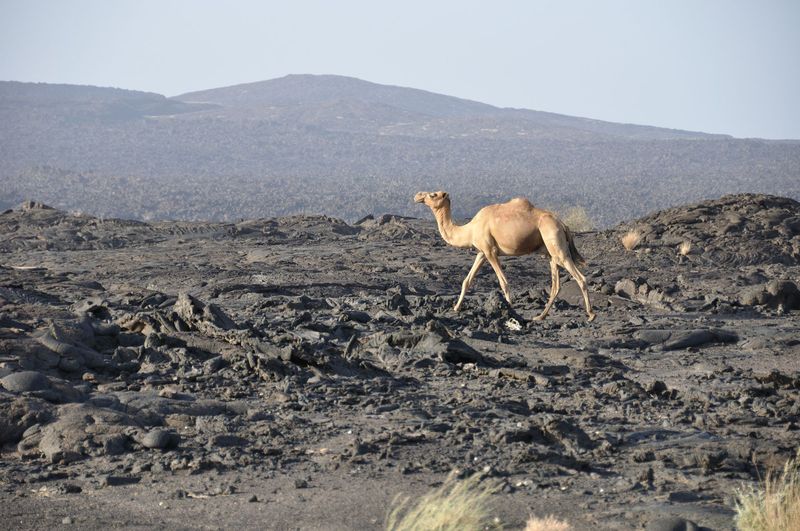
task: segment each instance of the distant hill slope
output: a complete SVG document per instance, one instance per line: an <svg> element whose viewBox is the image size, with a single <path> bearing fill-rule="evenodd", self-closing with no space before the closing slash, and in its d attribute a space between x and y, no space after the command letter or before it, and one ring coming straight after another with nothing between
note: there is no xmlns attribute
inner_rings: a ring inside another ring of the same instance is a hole
<svg viewBox="0 0 800 531"><path fill-rule="evenodd" d="M66 210L81 210L99 215L144 219L174 218L231 220L302 213L325 214L353 220L370 213L427 214L410 201L412 194L421 189L446 189L451 192L457 216L471 216L481 205L523 194L539 205L560 209L582 205L599 227L665 207L737 192L758 192L800 198L800 142L732 139L726 136L598 121L530 110L507 109L414 89L381 85L343 76L297 76L191 93L171 98L149 93L107 88L8 82L0 82L0 207L9 207L31 196Z"/></svg>
<svg viewBox="0 0 800 531"><path fill-rule="evenodd" d="M150 116L169 115L208 109L218 107L214 105L193 105L152 93L90 86L56 85L41 83L0 82L0 112L4 118L15 118L29 121L55 119L81 121L98 121L103 122L135 119Z"/></svg>

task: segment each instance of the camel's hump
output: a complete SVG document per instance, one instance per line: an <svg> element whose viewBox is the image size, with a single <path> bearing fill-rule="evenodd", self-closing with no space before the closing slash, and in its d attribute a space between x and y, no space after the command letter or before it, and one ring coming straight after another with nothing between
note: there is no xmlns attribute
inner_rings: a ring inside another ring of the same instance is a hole
<svg viewBox="0 0 800 531"><path fill-rule="evenodd" d="M509 203L507 204L523 205L531 207L535 206L526 198L522 197L516 197L507 202Z"/></svg>

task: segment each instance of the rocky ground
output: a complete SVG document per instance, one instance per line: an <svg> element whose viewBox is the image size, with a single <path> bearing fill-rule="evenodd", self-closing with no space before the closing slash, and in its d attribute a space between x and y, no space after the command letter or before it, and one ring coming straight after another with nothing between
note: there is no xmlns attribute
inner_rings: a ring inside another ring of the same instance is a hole
<svg viewBox="0 0 800 531"><path fill-rule="evenodd" d="M350 225L331 218L307 216L224 224L169 222L147 224L69 214L30 203L0 216L0 519L14 529L127 527L317 529L379 529L396 494L418 495L441 483L450 471L479 472L502 483L493 508L506 529L521 528L529 514L556 514L580 529L683 529L687 519L711 529L732 529L734 489L754 483L767 467L781 464L798 449L800 414L800 203L767 196L740 195L657 213L608 231L577 235L598 320L587 324L574 281L563 282L562 295L546 321L532 321L547 300L548 262L539 255L504 260L515 301L512 310L501 300L492 270L484 268L459 315L451 309L473 257L443 243L432 221L382 216ZM632 227L644 236L638 248L627 252L618 238Z"/></svg>

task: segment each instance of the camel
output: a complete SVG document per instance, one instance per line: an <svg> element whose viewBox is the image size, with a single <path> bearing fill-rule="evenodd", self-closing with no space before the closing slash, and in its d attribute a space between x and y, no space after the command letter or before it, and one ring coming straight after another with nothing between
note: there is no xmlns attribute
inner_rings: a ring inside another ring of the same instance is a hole
<svg viewBox="0 0 800 531"><path fill-rule="evenodd" d="M472 267L463 282L460 294L454 308L457 313L460 309L465 295L481 266L486 260L491 265L497 277L506 301L510 304L511 298L507 280L499 262L499 256L521 256L536 252L550 256L551 288L549 299L540 315L535 320L543 320L550 310L560 289L559 266L567 270L577 283L582 293L589 322L593 321L597 315L592 311L584 275L577 269L576 262L585 266L585 261L575 247L573 236L567 226L551 212L536 208L527 199L519 197L502 204L495 204L484 207L465 225L457 225L452 221L449 195L445 192L418 192L413 201L429 206L435 216L440 234L447 243L458 248L475 248L478 252Z"/></svg>

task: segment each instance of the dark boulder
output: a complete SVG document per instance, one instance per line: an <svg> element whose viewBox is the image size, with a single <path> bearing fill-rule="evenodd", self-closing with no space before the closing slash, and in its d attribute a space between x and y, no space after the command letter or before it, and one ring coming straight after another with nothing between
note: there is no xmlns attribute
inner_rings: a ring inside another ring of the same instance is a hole
<svg viewBox="0 0 800 531"><path fill-rule="evenodd" d="M10 374L0 379L0 383L8 391L19 393L45 390L51 387L50 381L44 374L34 371L23 371Z"/></svg>

